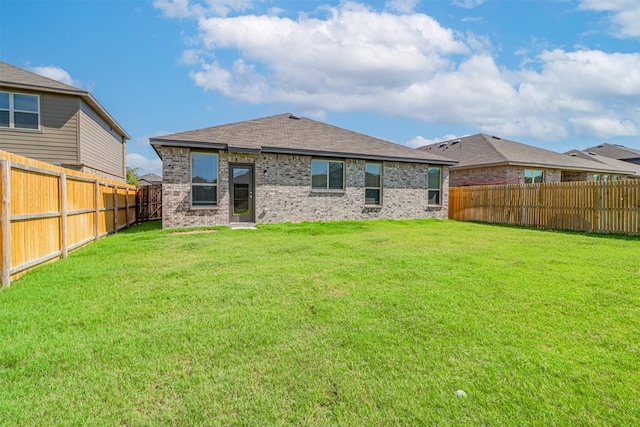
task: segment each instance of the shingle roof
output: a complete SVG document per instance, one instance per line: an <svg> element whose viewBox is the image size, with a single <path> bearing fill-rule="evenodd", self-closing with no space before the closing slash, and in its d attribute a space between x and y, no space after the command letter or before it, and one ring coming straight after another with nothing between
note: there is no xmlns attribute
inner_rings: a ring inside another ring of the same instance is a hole
<svg viewBox="0 0 640 427"><path fill-rule="evenodd" d="M139 182L140 181L145 181L151 183L162 183L163 178L160 176L154 173L148 173L138 177Z"/></svg>
<svg viewBox="0 0 640 427"><path fill-rule="evenodd" d="M196 148L220 149L232 151L247 152L280 153L352 158L387 160L406 162L452 165L456 162L438 154L421 152L404 146L309 119L294 116L288 113L279 115L157 137L150 139L152 146L178 146Z"/></svg>
<svg viewBox="0 0 640 427"><path fill-rule="evenodd" d="M0 62L0 86L11 89L18 90L27 90L39 92L46 92L73 95L79 96L90 106L117 132L127 139L131 138L118 123L98 102L89 92L34 73L27 71L4 62Z"/></svg>
<svg viewBox="0 0 640 427"><path fill-rule="evenodd" d="M634 176L640 178L640 166L632 163L619 160L608 157L592 152L583 151L577 150L571 150L565 153L567 155L598 162L620 169L629 171Z"/></svg>
<svg viewBox="0 0 640 427"><path fill-rule="evenodd" d="M450 169L455 170L482 167L512 165L579 171L586 171L614 173L624 173L621 170L601 164L597 164L593 162L521 143L483 134L474 135L421 147L418 150L440 154L459 161L459 164Z"/></svg>
<svg viewBox="0 0 640 427"><path fill-rule="evenodd" d="M602 156L620 160L631 159L636 159L640 158L640 150L630 148L619 145L606 143L600 145L588 148L584 151L593 152Z"/></svg>

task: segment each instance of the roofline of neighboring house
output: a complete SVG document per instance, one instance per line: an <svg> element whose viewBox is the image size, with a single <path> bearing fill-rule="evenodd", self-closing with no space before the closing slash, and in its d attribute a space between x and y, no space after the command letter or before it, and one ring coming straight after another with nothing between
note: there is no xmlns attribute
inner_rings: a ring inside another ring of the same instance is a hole
<svg viewBox="0 0 640 427"><path fill-rule="evenodd" d="M90 106L109 124L111 128L121 135L127 140L131 139L130 135L119 124L100 104L89 92L78 89L74 90L70 89L53 88L44 86L37 85L21 84L17 83L0 81L0 86L8 88L53 93L78 96L81 98Z"/></svg>
<svg viewBox="0 0 640 427"><path fill-rule="evenodd" d="M572 171L597 172L599 173L622 174L633 175L635 172L616 169L600 168L589 168L574 166L537 163L521 162L497 162L464 166L452 166L450 169L454 171L472 169L483 167L513 166L526 167L542 168Z"/></svg>
<svg viewBox="0 0 640 427"><path fill-rule="evenodd" d="M355 153L337 152L333 152L314 150L273 147L263 146L255 149L247 148L236 148L227 144L221 143L160 139L150 138L150 143L159 156L156 146L159 146L205 149L210 149L225 150L230 152L247 153L259 153L282 154L301 155L325 157L338 158L346 158L366 160L393 161L407 163L414 163L436 165L444 165L448 166L455 165L457 161L451 161L409 157L401 157Z"/></svg>

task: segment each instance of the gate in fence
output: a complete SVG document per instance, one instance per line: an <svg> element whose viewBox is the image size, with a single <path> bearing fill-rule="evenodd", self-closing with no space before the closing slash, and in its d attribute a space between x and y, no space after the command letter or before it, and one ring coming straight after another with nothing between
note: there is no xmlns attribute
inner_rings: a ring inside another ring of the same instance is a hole
<svg viewBox="0 0 640 427"><path fill-rule="evenodd" d="M157 185L142 186L138 188L136 196L138 209L137 212L138 221L141 222L145 221L158 220L162 219L162 184L155 184Z"/></svg>

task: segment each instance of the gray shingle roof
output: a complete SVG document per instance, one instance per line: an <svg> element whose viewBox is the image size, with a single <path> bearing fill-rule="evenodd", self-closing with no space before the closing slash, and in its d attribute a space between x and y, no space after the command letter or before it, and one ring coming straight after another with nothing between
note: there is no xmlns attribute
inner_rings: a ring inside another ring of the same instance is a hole
<svg viewBox="0 0 640 427"><path fill-rule="evenodd" d="M597 154L598 153L576 150L570 150L564 154L605 164L609 166L628 171L635 177L640 178L640 165L635 164Z"/></svg>
<svg viewBox="0 0 640 427"><path fill-rule="evenodd" d="M593 152L602 156L620 160L631 159L640 159L640 150L630 148L619 145L606 143L600 145L588 148L584 151Z"/></svg>
<svg viewBox="0 0 640 427"><path fill-rule="evenodd" d="M178 146L196 148L220 149L232 151L297 154L336 157L386 160L409 162L450 165L456 162L439 154L422 152L390 142L309 119L293 116L289 113L279 115L157 137L149 140L154 147L163 146Z"/></svg>
<svg viewBox="0 0 640 427"><path fill-rule="evenodd" d="M0 62L0 86L7 89L14 90L26 90L38 92L45 92L56 93L79 96L94 110L117 132L127 139L131 138L118 123L98 102L89 92L34 73L27 71L4 62Z"/></svg>
<svg viewBox="0 0 640 427"><path fill-rule="evenodd" d="M466 169L480 167L515 165L529 167L539 167L577 171L591 171L601 173L622 173L626 172L607 165L595 163L591 161L574 157L521 143L483 134L474 135L421 147L417 150L436 153L459 161L458 165L451 167L452 170Z"/></svg>

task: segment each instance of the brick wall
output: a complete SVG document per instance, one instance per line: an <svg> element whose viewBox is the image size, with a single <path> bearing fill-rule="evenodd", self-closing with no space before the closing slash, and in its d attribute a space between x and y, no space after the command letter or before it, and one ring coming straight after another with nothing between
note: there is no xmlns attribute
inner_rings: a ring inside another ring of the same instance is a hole
<svg viewBox="0 0 640 427"><path fill-rule="evenodd" d="M450 186L455 187L469 185L465 183L491 183L509 181L505 184L524 182L524 170L529 169L544 170L544 182L586 181L587 180L592 180L592 175L585 172L574 172L562 171L558 169L528 168L513 166L499 166L497 167L492 167L457 170L450 170ZM518 176L522 178L522 181L517 180Z"/></svg>
<svg viewBox="0 0 640 427"><path fill-rule="evenodd" d="M346 177L346 190L333 192L319 192L311 190L311 157L305 156L278 154L243 154L218 152L218 208L191 208L190 203L190 150L186 148L161 147L163 163L163 228L215 225L227 225L229 221L229 163L254 163L255 183L254 199L255 203L255 219L257 223L375 219L447 218L448 188L448 169L443 167L442 207L427 207L427 165L394 162L383 162L383 194L381 207L365 207L364 172L365 160L345 159Z"/></svg>

